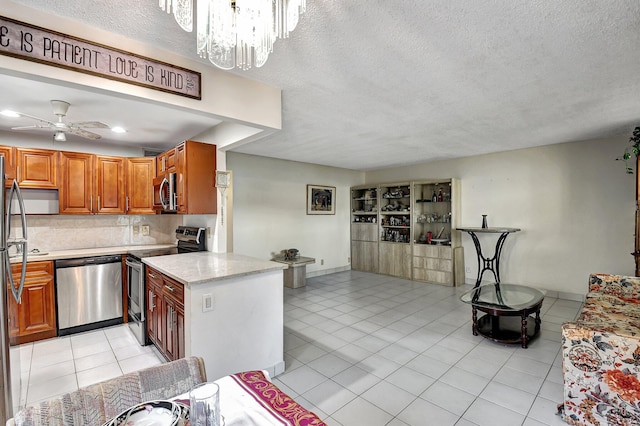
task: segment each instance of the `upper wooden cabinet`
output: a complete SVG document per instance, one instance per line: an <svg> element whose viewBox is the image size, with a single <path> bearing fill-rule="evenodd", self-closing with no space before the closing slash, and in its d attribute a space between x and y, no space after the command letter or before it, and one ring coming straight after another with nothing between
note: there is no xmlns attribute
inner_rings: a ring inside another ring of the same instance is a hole
<svg viewBox="0 0 640 426"><path fill-rule="evenodd" d="M126 176L127 196L126 203L127 213L132 214L154 214L153 201L153 180L156 175L156 158L152 157L143 157L141 158L127 158Z"/></svg>
<svg viewBox="0 0 640 426"><path fill-rule="evenodd" d="M14 179L16 179L16 163L15 165L16 157L16 151L15 147L0 146L0 155L4 156L5 160L5 186L10 187L12 184Z"/></svg>
<svg viewBox="0 0 640 426"><path fill-rule="evenodd" d="M162 153L157 156L157 169L158 175L161 175L167 173L175 172L176 168L176 150L177 149L173 148Z"/></svg>
<svg viewBox="0 0 640 426"><path fill-rule="evenodd" d="M126 202L125 169L126 159L122 157L118 157L96 156L96 172L95 193L97 198L96 203L96 212L100 214L126 214Z"/></svg>
<svg viewBox="0 0 640 426"><path fill-rule="evenodd" d="M16 148L17 158L17 177L19 185L24 188L57 188L57 165L58 151L40 149Z"/></svg>
<svg viewBox="0 0 640 426"><path fill-rule="evenodd" d="M215 214L217 210L217 191L215 185L216 157L216 146L209 144L192 141L187 141L175 147L176 181L177 209L178 213L189 214Z"/></svg>
<svg viewBox="0 0 640 426"><path fill-rule="evenodd" d="M125 214L125 159L121 157L99 156L90 154L60 151L59 156L61 182L59 190L59 210L61 214Z"/></svg>
<svg viewBox="0 0 640 426"><path fill-rule="evenodd" d="M94 213L93 208L93 180L94 156L90 154L70 152L60 152L59 156L60 176L61 184L59 190L59 212L62 214L89 214Z"/></svg>

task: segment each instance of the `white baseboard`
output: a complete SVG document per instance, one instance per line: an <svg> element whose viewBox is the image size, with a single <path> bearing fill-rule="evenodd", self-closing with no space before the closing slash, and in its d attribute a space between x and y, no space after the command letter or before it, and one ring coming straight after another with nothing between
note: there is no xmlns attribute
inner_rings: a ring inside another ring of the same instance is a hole
<svg viewBox="0 0 640 426"><path fill-rule="evenodd" d="M580 302L585 302L585 294L579 294L564 292L554 291L556 290L538 289L544 292L546 297L562 299ZM465 284L471 285L475 285L475 279L466 279ZM492 282L488 281L486 282L481 282L481 285L492 284Z"/></svg>
<svg viewBox="0 0 640 426"><path fill-rule="evenodd" d="M307 272L306 277L306 278L310 278L320 276L341 272L347 271L351 269L350 265L346 265L344 266L335 268L319 270L320 271Z"/></svg>

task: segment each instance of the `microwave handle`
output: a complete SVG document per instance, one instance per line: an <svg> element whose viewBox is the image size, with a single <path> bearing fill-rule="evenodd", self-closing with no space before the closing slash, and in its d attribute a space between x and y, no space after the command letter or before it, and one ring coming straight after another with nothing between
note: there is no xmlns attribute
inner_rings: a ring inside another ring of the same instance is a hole
<svg viewBox="0 0 640 426"><path fill-rule="evenodd" d="M173 211L177 210L177 197L175 185L175 181L176 177L175 174L170 174L169 177L169 208L172 212Z"/></svg>
<svg viewBox="0 0 640 426"><path fill-rule="evenodd" d="M166 177L165 177L160 185L159 190L159 198L163 209L166 210L167 208L167 206L164 201L163 192L164 187L169 184L169 182Z"/></svg>

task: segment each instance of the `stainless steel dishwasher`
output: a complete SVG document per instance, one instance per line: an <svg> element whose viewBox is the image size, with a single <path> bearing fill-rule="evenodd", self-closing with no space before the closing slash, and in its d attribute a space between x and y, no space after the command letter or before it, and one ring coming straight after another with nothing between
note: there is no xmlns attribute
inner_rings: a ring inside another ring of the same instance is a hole
<svg viewBox="0 0 640 426"><path fill-rule="evenodd" d="M122 264L120 255L106 255L91 257L59 260L55 261L56 271L56 289L58 313L58 327L59 335L66 335L116 324L123 322Z"/></svg>

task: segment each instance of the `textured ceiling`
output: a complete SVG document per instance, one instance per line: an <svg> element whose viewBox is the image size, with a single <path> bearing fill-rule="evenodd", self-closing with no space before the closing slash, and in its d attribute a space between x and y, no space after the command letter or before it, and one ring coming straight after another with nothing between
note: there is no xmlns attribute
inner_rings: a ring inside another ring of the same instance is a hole
<svg viewBox="0 0 640 426"><path fill-rule="evenodd" d="M289 39L278 41L265 67L237 73L283 89L283 131L236 149L246 153L361 170L365 170L630 133L640 120L640 3L636 0L582 1L488 0L473 3L466 0L414 0L399 3L379 0L352 2L307 0L307 11ZM61 15L196 59L193 35L181 31L171 16L159 10L157 0L93 2L82 1L20 0L25 5Z"/></svg>

